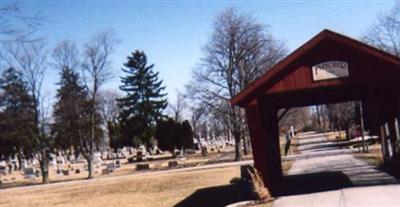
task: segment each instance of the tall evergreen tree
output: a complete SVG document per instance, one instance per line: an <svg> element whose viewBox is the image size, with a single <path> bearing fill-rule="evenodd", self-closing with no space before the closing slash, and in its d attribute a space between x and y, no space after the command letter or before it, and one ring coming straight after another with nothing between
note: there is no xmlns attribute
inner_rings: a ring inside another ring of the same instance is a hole
<svg viewBox="0 0 400 207"><path fill-rule="evenodd" d="M155 138L157 141L158 146L161 150L168 151L169 151L174 154L174 150L178 148L177 143L179 128L178 130L177 123L171 118L167 118L167 119L158 121L157 124L155 132Z"/></svg>
<svg viewBox="0 0 400 207"><path fill-rule="evenodd" d="M0 141L0 157L5 156L18 155L19 161L22 156L33 156L32 148L28 145L29 139L35 129L33 111L34 111L32 98L29 94L26 84L21 77L21 74L13 68L9 68L3 72L2 76L0 79L0 126L1 130Z"/></svg>
<svg viewBox="0 0 400 207"><path fill-rule="evenodd" d="M182 136L181 134L182 138L181 144L182 142L182 147L186 149L192 149L193 147L193 138L194 136L192 128L188 120L186 120L181 123Z"/></svg>
<svg viewBox="0 0 400 207"><path fill-rule="evenodd" d="M79 80L80 78L78 74L69 68L64 68L61 72L61 79L59 83L60 87L57 91L57 102L55 103L53 112L54 122L52 130L55 140L55 145L58 149L65 150L69 149L73 146L75 150L78 150L79 140L88 133L89 129L87 128L90 119L87 110L88 100L88 96L85 88L81 85Z"/></svg>
<svg viewBox="0 0 400 207"><path fill-rule="evenodd" d="M123 65L126 67L122 69L126 76L121 78L122 85L119 88L126 93L125 97L118 99L118 104L121 109L120 118L123 128L130 128L135 126L126 125L134 120L137 125L142 126L139 130L134 130L135 134L126 135L132 140L132 144L137 142L138 139L143 143L150 145L150 140L154 133L154 127L157 121L163 116L162 111L167 107L166 93L164 93L165 88L162 84L162 80L159 80L158 73L153 71L154 64L147 65L147 58L144 52L136 50L132 55L127 58L127 62Z"/></svg>

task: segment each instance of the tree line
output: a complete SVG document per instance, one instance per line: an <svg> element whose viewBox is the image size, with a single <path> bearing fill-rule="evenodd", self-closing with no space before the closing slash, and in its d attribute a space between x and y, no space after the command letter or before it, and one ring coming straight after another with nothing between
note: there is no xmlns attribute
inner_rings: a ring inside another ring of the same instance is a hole
<svg viewBox="0 0 400 207"><path fill-rule="evenodd" d="M48 174L50 154L59 152L80 155L87 161L88 169L88 178L93 177L93 167L94 153L101 149L105 137L109 137L111 147L138 146L142 144L152 148L156 131L165 131L156 137L162 144L164 140L168 140L165 145L160 145L162 149L170 150L183 147L192 148L190 142L192 134L190 125L186 122L173 122L173 128L164 129L162 123L171 123L163 112L167 105L165 88L157 73L153 71L153 65L148 65L146 56L143 51L134 51L127 59L123 71L127 75L121 78L121 90L127 94L123 97L111 97L117 106L111 106L107 112L105 102L107 98L102 92L102 88L112 76L110 57L119 41L112 30L97 33L79 50L75 43L71 41L61 41L52 52L51 64L44 40L20 41L4 41L2 45L2 67L7 66L0 76L0 86L1 90L0 99L0 159L6 159L10 156L17 157L20 162L24 159L34 158L39 161L43 182L49 182ZM56 100L53 106L52 114L47 114L50 110L46 109L45 97L42 86L45 75L50 67L59 72L60 78L57 84ZM171 129L176 131L171 138Z"/></svg>

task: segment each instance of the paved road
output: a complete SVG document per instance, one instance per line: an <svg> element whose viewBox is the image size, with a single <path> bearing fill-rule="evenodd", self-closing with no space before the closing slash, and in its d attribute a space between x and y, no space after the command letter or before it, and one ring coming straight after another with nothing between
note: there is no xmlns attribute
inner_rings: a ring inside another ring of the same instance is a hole
<svg viewBox="0 0 400 207"><path fill-rule="evenodd" d="M386 173L381 171L364 161L355 158L350 150L346 149L342 149L331 142L327 141L326 137L321 134L308 133L299 135L299 150L302 154L289 158L295 160L285 179L284 191L287 196L280 197L274 203L273 207L300 206L305 206L309 207L316 206L360 206L364 207L369 206L398 206L398 197L400 194L400 188L399 181Z"/></svg>

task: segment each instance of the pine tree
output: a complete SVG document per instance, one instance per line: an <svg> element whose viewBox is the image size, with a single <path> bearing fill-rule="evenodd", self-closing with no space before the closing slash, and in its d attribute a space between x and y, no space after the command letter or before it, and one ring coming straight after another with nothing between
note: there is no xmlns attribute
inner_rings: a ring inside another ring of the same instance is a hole
<svg viewBox="0 0 400 207"><path fill-rule="evenodd" d="M182 129L182 146L186 149L192 149L193 147L193 137L194 137L192 128L188 120L184 120L181 125Z"/></svg>
<svg viewBox="0 0 400 207"><path fill-rule="evenodd" d="M161 150L165 151L169 151L174 154L174 149L177 149L178 134L179 130L177 126L177 123L171 118L166 118L168 119L158 121L157 124L155 132L155 138L157 141L158 146Z"/></svg>
<svg viewBox="0 0 400 207"><path fill-rule="evenodd" d="M163 117L162 112L167 106L166 93L162 92L166 89L162 84L162 80L158 80L158 72L154 72L153 69L154 65L147 65L147 58L144 52L136 50L128 59L124 66L126 67L122 69L126 76L121 78L122 84L119 89L125 92L126 96L118 100L119 107L121 108L120 119L123 128L135 127L136 126L127 125L132 119L136 122L140 121L142 126L138 134L138 130L134 130L136 134L124 134L128 137L138 139L143 143L150 145L150 140L154 133L154 127L156 122L162 117ZM132 140L132 144L137 141Z"/></svg>
<svg viewBox="0 0 400 207"><path fill-rule="evenodd" d="M33 152L31 147L28 145L30 137L32 136L33 131L35 131L33 111L34 111L33 100L29 93L25 83L21 77L21 74L13 68L9 68L3 72L0 82L0 127L1 131L0 140L0 157L4 156L17 155L21 158L23 156L32 156Z"/></svg>
<svg viewBox="0 0 400 207"><path fill-rule="evenodd" d="M79 144L79 140L89 133L90 128L89 125L89 116L87 108L89 103L87 93L84 87L79 82L79 75L71 69L65 68L61 72L61 79L59 83L60 87L57 91L57 102L55 103L53 112L54 122L52 129L55 140L55 145L58 149L65 150L69 149L73 146L75 150L78 150Z"/></svg>

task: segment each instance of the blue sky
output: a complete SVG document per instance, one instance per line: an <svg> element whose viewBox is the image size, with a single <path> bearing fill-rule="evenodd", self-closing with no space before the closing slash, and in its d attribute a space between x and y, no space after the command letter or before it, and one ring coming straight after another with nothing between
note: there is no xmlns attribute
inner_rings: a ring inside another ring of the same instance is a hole
<svg viewBox="0 0 400 207"><path fill-rule="evenodd" d="M51 1L29 0L19 1L22 8L22 12L28 14L39 12L47 16L49 22L41 28L40 33L48 39L49 47L53 48L57 42L64 40L74 40L80 45L98 31L113 28L121 42L117 47L112 58L115 77L106 84L103 89L118 90L120 70L128 55L136 49L144 50L148 57L148 61L155 64L155 70L160 72L160 77L164 80L170 100L174 100L176 90L182 90L184 85L190 80L191 72L202 56L202 49L211 35L213 23L216 14L226 8L233 7L245 13L252 14L255 19L264 24L269 26L269 30L278 38L286 42L289 50L292 51L316 34L325 28L357 38L361 36L376 19L377 15L387 11L394 6L394 0L356 1L246 1L132 1L125 0L107 1L83 1L73 0L69 1L55 0ZM56 71L49 69L46 79L45 91L51 95L55 94L54 84L59 78ZM9 0L0 0L3 4Z"/></svg>

